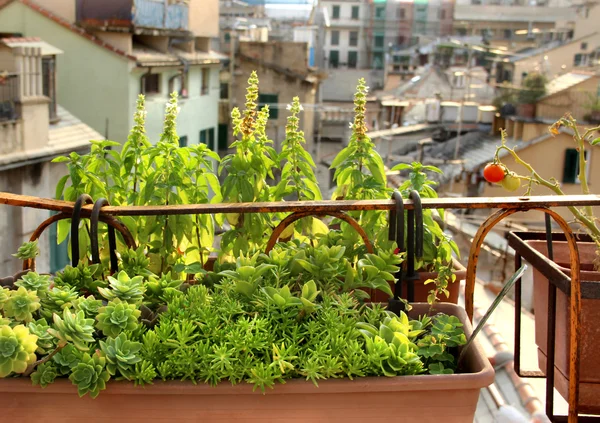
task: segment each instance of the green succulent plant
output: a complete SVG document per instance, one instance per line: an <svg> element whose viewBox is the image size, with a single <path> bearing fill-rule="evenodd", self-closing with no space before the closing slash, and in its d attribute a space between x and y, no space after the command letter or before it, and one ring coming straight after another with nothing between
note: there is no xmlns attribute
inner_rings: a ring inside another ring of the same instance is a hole
<svg viewBox="0 0 600 423"><path fill-rule="evenodd" d="M58 272L54 280L55 285L59 287L70 288L74 288L80 292L97 293L99 287L107 285L105 282L97 277L98 273L102 270L99 264L90 265L85 263L79 263L78 267L67 266L62 272Z"/></svg>
<svg viewBox="0 0 600 423"><path fill-rule="evenodd" d="M13 254L13 256L21 260L32 259L39 255L38 240L23 243L18 249L17 253Z"/></svg>
<svg viewBox="0 0 600 423"><path fill-rule="evenodd" d="M54 381L58 375L57 367L51 362L47 362L42 364L37 367L35 372L31 374L31 378L34 385L39 385L43 388L54 382Z"/></svg>
<svg viewBox="0 0 600 423"><path fill-rule="evenodd" d="M100 341L100 348L107 361L107 371L113 376L118 372L123 377L130 380L133 376L136 364L142 361L138 353L143 345L138 342L130 341L124 333L122 333L115 338L107 338L106 341Z"/></svg>
<svg viewBox="0 0 600 423"><path fill-rule="evenodd" d="M3 307L4 303L8 300L10 292L11 291L7 288L4 288L0 287L0 311Z"/></svg>
<svg viewBox="0 0 600 423"><path fill-rule="evenodd" d="M76 311L84 311L86 318L93 318L97 315L102 304L102 300L97 300L91 295L87 297L81 296L72 302L73 309Z"/></svg>
<svg viewBox="0 0 600 423"><path fill-rule="evenodd" d="M149 270L150 260L145 254L143 246L139 246L136 250L131 248L126 250L121 253L121 268L129 275L137 275L149 278L158 276Z"/></svg>
<svg viewBox="0 0 600 423"><path fill-rule="evenodd" d="M47 319L51 319L54 313L61 314L65 310L72 307L72 303L77 299L78 295L75 287L62 286L64 287L55 287L48 291L42 300L41 316Z"/></svg>
<svg viewBox="0 0 600 423"><path fill-rule="evenodd" d="M27 323L33 320L33 313L40 308L40 304L39 299L35 292L29 291L23 287L19 287L19 289L15 291L10 291L9 297L4 303L3 308L5 316L20 321Z"/></svg>
<svg viewBox="0 0 600 423"><path fill-rule="evenodd" d="M38 337L37 344L38 347L36 351L39 354L46 354L50 352L55 349L56 345L56 338L51 335L48 331L50 327L45 319L41 318L34 322L29 322L28 327L30 332Z"/></svg>
<svg viewBox="0 0 600 423"><path fill-rule="evenodd" d="M30 291L36 292L38 296L40 296L47 291L50 285L51 281L49 275L40 275L35 272L29 272L25 275L21 276L22 277L13 284L18 287L22 287Z"/></svg>
<svg viewBox="0 0 600 423"><path fill-rule="evenodd" d="M102 331L106 336L113 337L117 337L123 330L131 331L136 329L138 325L138 319L141 313L137 308L135 304L130 304L117 298L108 303L107 305L99 309L99 313L96 318L97 322L96 327Z"/></svg>
<svg viewBox="0 0 600 423"><path fill-rule="evenodd" d="M67 344L52 357L52 360L56 367L58 371L62 376L67 375L71 373L71 369L79 362L83 353L77 349L73 344Z"/></svg>
<svg viewBox="0 0 600 423"><path fill-rule="evenodd" d="M135 364L135 369L132 375L132 379L135 385L152 384L153 380L157 377L156 371L152 363L146 360L144 360Z"/></svg>
<svg viewBox="0 0 600 423"><path fill-rule="evenodd" d="M89 355L88 353L84 353L80 361L73 367L72 372L69 378L73 384L77 386L79 396L81 397L88 393L93 398L97 397L100 391L105 389L106 383L110 378L110 375L105 367L106 363L106 359L97 354Z"/></svg>
<svg viewBox="0 0 600 423"><path fill-rule="evenodd" d="M6 326L0 326L0 378L6 377L13 373L24 373L29 365L34 363L36 359L35 351L37 347L37 336L31 334L27 328L22 325L18 325L13 328Z"/></svg>
<svg viewBox="0 0 600 423"><path fill-rule="evenodd" d="M86 319L84 311L79 311L76 313L71 313L68 309L64 309L62 318L56 313L53 315L54 327L49 329L48 332L59 340L59 344L63 345L70 342L78 349L82 351L89 351L88 343L93 343L94 339L93 335L94 331L94 319Z"/></svg>
<svg viewBox="0 0 600 423"><path fill-rule="evenodd" d="M145 290L144 283L144 278L141 276L137 276L130 278L125 271L120 271L115 279L113 276L108 276L109 288L100 288L98 289L101 295L109 301L117 298L123 301L134 304L141 304Z"/></svg>
<svg viewBox="0 0 600 423"><path fill-rule="evenodd" d="M170 291L175 290L179 290L183 284L183 280L173 279L172 273L162 274L160 278L150 278L145 285L146 290L144 295L145 295L144 303L150 306L155 306L164 303L165 294Z"/></svg>

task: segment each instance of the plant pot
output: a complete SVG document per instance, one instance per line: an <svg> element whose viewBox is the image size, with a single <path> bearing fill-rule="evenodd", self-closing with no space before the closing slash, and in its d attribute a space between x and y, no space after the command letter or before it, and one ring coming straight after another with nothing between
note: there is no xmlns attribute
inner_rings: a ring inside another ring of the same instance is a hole
<svg viewBox="0 0 600 423"><path fill-rule="evenodd" d="M589 116L589 120L593 123L600 123L600 110L594 110L590 112Z"/></svg>
<svg viewBox="0 0 600 423"><path fill-rule="evenodd" d="M517 112L518 116L531 119L535 118L536 112L536 104L519 104L517 107Z"/></svg>
<svg viewBox="0 0 600 423"><path fill-rule="evenodd" d="M465 365L467 373L450 375L430 375L323 380L317 388L309 381L297 379L278 384L263 395L260 391L253 391L250 384L231 385L228 381L213 387L200 383L172 381L137 387L128 382L109 382L107 388L95 400L88 397L78 398L75 387L67 380L59 380L44 389L32 385L30 380L25 378L11 378L0 380L0 395L2 399L2 416L5 421L34 422L94 422L117 421L140 422L196 422L200 421L241 422L356 421L383 422L396 421L421 423L438 422L442 416L445 423L473 423L480 390L494 381L494 371L479 344L475 341L466 354ZM472 330L464 309L452 304L439 304L437 310L458 316L463 323L466 334L470 337ZM424 314L428 309L428 304L417 304L410 314Z"/></svg>
<svg viewBox="0 0 600 423"><path fill-rule="evenodd" d="M456 280L448 285L448 290L450 294L447 299L443 294L440 299L441 301L456 304L458 303L459 290L460 286L460 281L465 280L467 269L459 262L453 258L453 274L456 275ZM429 291L433 289L434 285L430 284L425 285L424 282L430 279L436 279L439 273L435 272L429 272L419 271L419 280L414 281L414 302L427 302L427 296L429 295ZM387 303L389 297L388 294L378 290L374 290L371 295L371 302L383 302ZM407 283L403 283L401 298L407 298ZM394 293L394 284L389 285Z"/></svg>
<svg viewBox="0 0 600 423"><path fill-rule="evenodd" d="M597 347L600 343L600 301L593 299L582 299L581 310L581 346L579 392L579 407L581 413L600 414L600 362L598 358ZM568 398L569 372L570 298L561 290L557 288L556 303L555 373L555 386L564 399ZM541 369L546 370L547 344L547 333L549 280L542 272L534 268L533 272L534 288L535 331L536 343L538 347L538 361ZM581 265L580 277L582 281L600 283L600 272L593 271L593 261L595 257L596 244L588 242L578 242ZM553 247L554 261L566 275L570 276L569 251L567 242L561 241L553 241ZM548 257L546 241L527 241L528 246Z"/></svg>

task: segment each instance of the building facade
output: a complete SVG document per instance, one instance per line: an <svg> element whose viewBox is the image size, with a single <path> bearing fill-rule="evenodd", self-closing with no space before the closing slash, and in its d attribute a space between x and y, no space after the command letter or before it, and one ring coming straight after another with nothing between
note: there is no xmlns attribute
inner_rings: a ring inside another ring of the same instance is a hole
<svg viewBox="0 0 600 423"><path fill-rule="evenodd" d="M58 58L57 65L61 70L58 77L57 90L64 106L70 110L76 110L80 119L96 130L121 143L125 142L132 126L136 100L139 94L145 94L147 99L148 137L155 143L161 135L164 110L170 92L177 91L180 97L181 112L178 118L178 130L182 143L195 144L203 140L210 144L207 134L210 130L216 133L218 122L219 78L218 71L221 55L210 51L210 38L218 35L218 0L181 2L138 0L99 3L88 0L51 0L37 3L30 0L15 0L6 2L0 10L0 27L6 32L28 36L38 36L63 50L65 54ZM214 137L211 146L216 149Z"/></svg>

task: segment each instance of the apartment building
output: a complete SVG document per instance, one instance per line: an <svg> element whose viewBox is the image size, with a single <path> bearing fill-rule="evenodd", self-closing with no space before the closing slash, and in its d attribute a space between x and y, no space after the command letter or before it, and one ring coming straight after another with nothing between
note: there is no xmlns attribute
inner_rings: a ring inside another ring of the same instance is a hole
<svg viewBox="0 0 600 423"><path fill-rule="evenodd" d="M103 136L82 122L62 106L62 102L56 91L57 74L63 71L55 66L57 59L65 52L38 38L14 38L0 38L0 111L0 191L50 198L54 196L57 183L68 171L63 163L52 163L53 158L75 152L82 154L89 152L89 140L102 140ZM0 245L0 275L5 276L11 275L20 270L23 264L11 256L23 242L28 241L34 230L50 216L49 211L7 206L0 206L0 229L3 241ZM56 225L52 224L39 241L40 254L35 261L39 272L57 271L67 263L66 244L56 245Z"/></svg>
<svg viewBox="0 0 600 423"><path fill-rule="evenodd" d="M58 77L57 90L63 104L68 110L76 110L79 118L96 130L119 142L125 141L132 125L136 99L140 93L147 97L147 132L151 141L156 142L160 136L165 107L170 92L177 91L180 96L180 114L178 120L178 130L181 144L204 142L216 149L215 138L208 135L216 132L218 120L219 78L218 72L221 55L210 50L210 38L218 36L218 0L190 0L186 1L156 0L93 1L89 0L8 0L0 9L0 26L3 32L30 37L37 36L58 47L66 53L56 60L61 71Z"/></svg>

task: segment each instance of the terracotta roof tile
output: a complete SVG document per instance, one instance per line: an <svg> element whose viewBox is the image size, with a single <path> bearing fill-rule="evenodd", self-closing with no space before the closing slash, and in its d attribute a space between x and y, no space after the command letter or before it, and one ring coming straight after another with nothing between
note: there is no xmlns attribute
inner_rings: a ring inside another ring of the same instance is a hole
<svg viewBox="0 0 600 423"><path fill-rule="evenodd" d="M136 57L127 53L126 52L107 43L89 33L82 28L72 23L61 17L54 14L31 0L9 0L4 3L0 0L0 8L4 7L9 4L17 1L25 5L58 24L75 33L102 47L130 60L136 61Z"/></svg>

